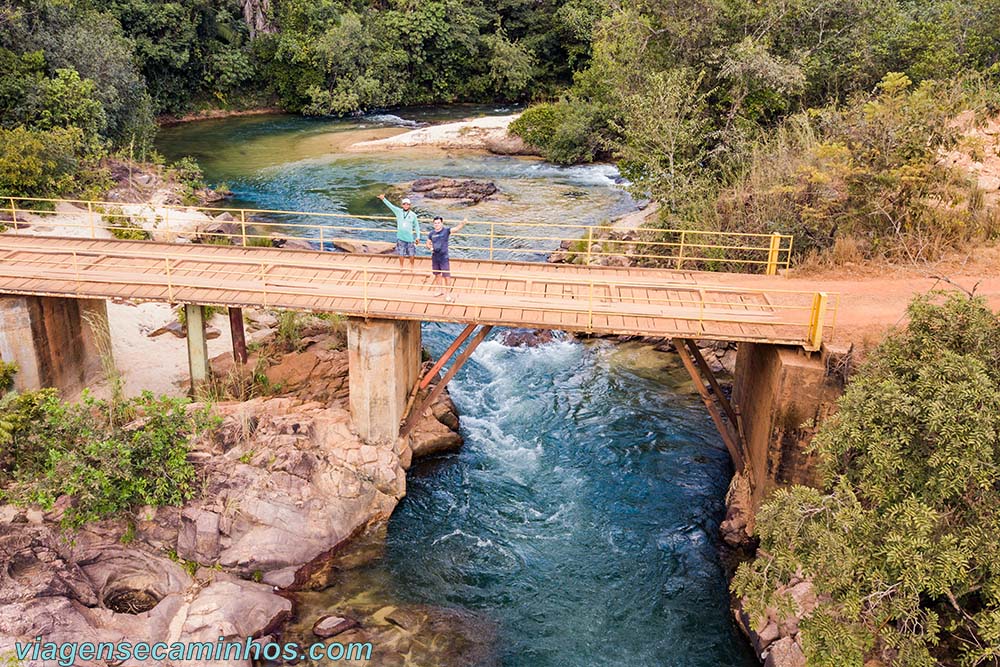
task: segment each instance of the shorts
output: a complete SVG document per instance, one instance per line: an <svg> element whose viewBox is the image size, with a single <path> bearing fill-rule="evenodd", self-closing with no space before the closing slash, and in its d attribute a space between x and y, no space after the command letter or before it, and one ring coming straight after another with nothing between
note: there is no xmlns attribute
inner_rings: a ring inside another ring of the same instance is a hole
<svg viewBox="0 0 1000 667"><path fill-rule="evenodd" d="M432 271L435 276L442 276L445 278L450 278L450 265L449 256L446 254L440 255L436 253L432 253Z"/></svg>
<svg viewBox="0 0 1000 667"><path fill-rule="evenodd" d="M408 242L400 240L396 240L396 254L402 256L408 256L413 257L416 253L416 247L414 242Z"/></svg>

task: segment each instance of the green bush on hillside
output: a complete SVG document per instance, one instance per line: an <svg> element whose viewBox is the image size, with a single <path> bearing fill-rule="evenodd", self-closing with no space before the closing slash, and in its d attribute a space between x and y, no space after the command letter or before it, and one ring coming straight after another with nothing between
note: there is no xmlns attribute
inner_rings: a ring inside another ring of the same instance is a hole
<svg viewBox="0 0 1000 667"><path fill-rule="evenodd" d="M60 495L72 495L73 505L63 520L74 526L126 512L144 505L177 505L192 497L196 490L194 466L187 460L189 438L198 436L218 423L207 408L189 412L187 400L157 397L148 392L132 399L105 401L86 395L80 404L62 403L54 389L9 394L0 399L0 410L7 428L0 431L0 484L5 483L0 496L18 503L35 502L49 509Z"/></svg>
<svg viewBox="0 0 1000 667"><path fill-rule="evenodd" d="M564 99L557 102L540 104L529 108L510 124L509 131L520 137L527 143L540 149L545 158L558 164L571 164L592 162L608 154L608 147L605 142L606 122L594 106L584 102Z"/></svg>
<svg viewBox="0 0 1000 667"><path fill-rule="evenodd" d="M820 602L813 615L801 623L802 643L809 664L824 667L860 664L873 655L892 667L930 667L941 664L986 665L1000 660L1000 452L1000 321L982 299L955 295L918 297L910 306L908 329L889 336L852 380L839 403L839 412L822 424L811 448L818 454L824 481L823 489L795 487L778 491L762 507L755 527L761 541L757 560L741 566L733 582L734 591L748 599L748 610L757 627L767 607L783 604L773 596L777 585L802 576L813 579Z"/></svg>
<svg viewBox="0 0 1000 667"><path fill-rule="evenodd" d="M977 93L965 90L964 82L925 82L915 87L904 74L891 73L879 85L876 94L859 96L843 108L826 108L797 115L785 121L769 139L758 144L750 153L739 177L720 193L713 211L720 229L767 233L775 231L793 234L798 252L830 250L839 239L852 239L864 255L912 261L934 259L946 250L957 248L967 241L991 237L998 232L996 213L985 208L978 188L966 173L941 163L940 151L958 148L959 130L952 121L962 110L984 111L984 102Z"/></svg>
<svg viewBox="0 0 1000 667"><path fill-rule="evenodd" d="M67 194L77 187L76 175L81 166L86 163L88 153L84 140L83 132L78 128L55 128L48 130L32 130L22 126L12 129L0 129L0 196L52 197Z"/></svg>

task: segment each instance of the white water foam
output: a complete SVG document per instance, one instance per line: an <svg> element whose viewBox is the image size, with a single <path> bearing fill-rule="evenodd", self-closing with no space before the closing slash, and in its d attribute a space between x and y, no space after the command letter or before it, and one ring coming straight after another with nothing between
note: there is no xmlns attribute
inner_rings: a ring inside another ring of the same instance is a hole
<svg viewBox="0 0 1000 667"><path fill-rule="evenodd" d="M528 168L525 172L532 177L568 181L575 184L598 186L614 186L620 184L621 174L616 166L607 164L579 165L568 167L563 167L546 163L537 163Z"/></svg>
<svg viewBox="0 0 1000 667"><path fill-rule="evenodd" d="M403 118L393 114L373 114L364 116L364 119L371 122L389 125L417 128L422 124L419 122Z"/></svg>

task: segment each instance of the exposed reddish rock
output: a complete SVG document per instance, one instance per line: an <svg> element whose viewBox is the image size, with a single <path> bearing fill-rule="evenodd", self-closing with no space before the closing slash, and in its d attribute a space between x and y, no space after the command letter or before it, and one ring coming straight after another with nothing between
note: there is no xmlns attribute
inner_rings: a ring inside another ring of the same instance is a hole
<svg viewBox="0 0 1000 667"><path fill-rule="evenodd" d="M317 637L324 638L328 638L333 637L345 631L359 627L359 623L353 619L334 615L330 615L319 618L314 625L312 631Z"/></svg>
<svg viewBox="0 0 1000 667"><path fill-rule="evenodd" d="M509 329L504 331L501 337L501 343L509 347L533 347L552 342L556 339L552 330L544 329Z"/></svg>
<svg viewBox="0 0 1000 667"><path fill-rule="evenodd" d="M452 199L465 200L474 204L495 195L499 190L493 182L481 182L473 180L460 180L445 178L423 178L415 181L411 187L411 191L432 199Z"/></svg>

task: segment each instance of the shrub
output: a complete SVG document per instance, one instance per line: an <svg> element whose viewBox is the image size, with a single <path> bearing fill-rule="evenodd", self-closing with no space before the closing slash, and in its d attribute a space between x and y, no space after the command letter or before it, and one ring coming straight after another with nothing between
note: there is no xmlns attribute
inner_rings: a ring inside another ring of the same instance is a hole
<svg viewBox="0 0 1000 667"><path fill-rule="evenodd" d="M0 359L0 392L5 392L13 386L13 379L18 369L17 365L14 363L4 362Z"/></svg>
<svg viewBox="0 0 1000 667"><path fill-rule="evenodd" d="M172 178L178 182L187 186L192 189L197 189L205 187L203 172L194 157L184 157L171 165L167 170L166 174L168 178Z"/></svg>
<svg viewBox="0 0 1000 667"><path fill-rule="evenodd" d="M106 226L115 238L121 240L149 240L152 238L149 232L133 221L120 210L116 208L111 210L102 216Z"/></svg>
<svg viewBox="0 0 1000 667"><path fill-rule="evenodd" d="M80 129L58 127L46 130L33 130L20 126L13 129L0 129L0 196L31 197L51 197L70 193L74 188L74 177L86 156L83 133Z"/></svg>
<svg viewBox="0 0 1000 667"><path fill-rule="evenodd" d="M867 256L912 261L935 260L942 252L996 233L994 213L982 205L982 194L963 171L944 165L939 155L959 145L959 130L951 120L964 109L981 110L982 101L965 92L966 82L950 83L926 82L914 87L906 76L892 72L885 77L874 95L859 96L843 108L826 108L799 114L785 121L767 140L750 150L740 176L720 194L708 215L718 215L720 228L736 231L769 233L776 231L794 235L796 253L829 252L841 237L849 236Z"/></svg>
<svg viewBox="0 0 1000 667"><path fill-rule="evenodd" d="M293 350L297 348L302 337L302 331L304 324L304 316L300 313L296 311L287 310L278 312L278 325L276 333L276 338L279 344L287 350Z"/></svg>
<svg viewBox="0 0 1000 667"><path fill-rule="evenodd" d="M215 315L221 313L225 313L227 309L221 306L206 305L201 307L203 312L203 320L207 325ZM183 326L187 327L186 316L186 311L183 305L175 307L175 314L178 322Z"/></svg>
<svg viewBox="0 0 1000 667"><path fill-rule="evenodd" d="M76 526L131 510L143 505L179 504L192 497L195 491L195 469L187 459L189 438L201 434L219 423L206 408L189 413L186 399L156 397L147 391L137 398L118 401L97 400L86 394L79 404L62 403L53 389L27 392L6 400L4 413L13 424L5 451L9 454L3 463L12 480L7 486L6 495L16 502L36 502L49 509L58 497L65 494L72 496L73 504L64 519L67 524Z"/></svg>
<svg viewBox="0 0 1000 667"><path fill-rule="evenodd" d="M509 125L509 131L533 146L539 148L546 159L559 164L572 164L590 162L607 156L607 124L600 109L595 105L579 100L564 99L554 103L544 103L530 107Z"/></svg>

